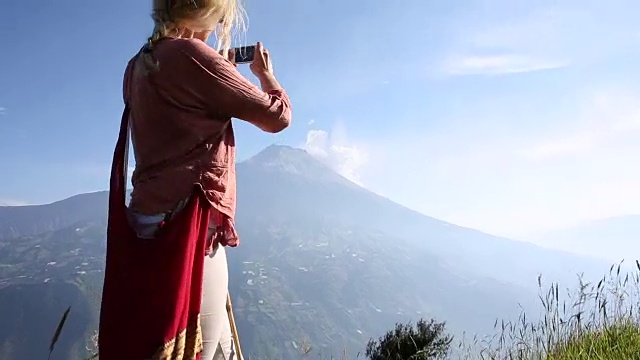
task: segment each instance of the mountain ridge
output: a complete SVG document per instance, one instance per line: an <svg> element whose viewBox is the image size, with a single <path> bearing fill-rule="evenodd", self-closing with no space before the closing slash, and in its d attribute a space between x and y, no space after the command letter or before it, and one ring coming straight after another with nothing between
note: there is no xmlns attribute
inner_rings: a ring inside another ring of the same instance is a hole
<svg viewBox="0 0 640 360"><path fill-rule="evenodd" d="M529 242L509 239L453 224L415 211L352 182L339 174L304 150L284 145L270 145L250 158L237 164L238 182L238 208L237 221L242 222L244 217L260 218L262 213L279 213L287 216L271 215L271 221L325 221L366 227L384 232L392 230L396 236L413 238L413 242L421 245L432 251L457 258L456 263L478 262L471 256L459 256L471 253L510 258L509 254L494 253L493 246L513 252L535 252L543 261L548 257L567 257L578 259L582 257L565 251L545 248ZM0 207L0 238L29 235L82 221L102 219L106 222L108 190L84 194L80 194L49 204L24 207ZM538 277L535 272L529 270L520 286ZM486 261L479 264L477 270L486 273L486 268L493 268L492 262ZM469 233L484 241L469 242L464 240ZM522 275L518 273L511 276L499 277L512 282ZM490 276L501 275L502 270L494 268ZM303 207L304 211L290 211L293 206ZM521 259L524 263L528 262L530 267L535 265L530 259ZM514 259L511 266L518 267L523 265ZM73 210L65 214L62 204ZM437 240L445 236L448 242ZM287 192L271 191L281 188ZM415 238L416 232L424 235ZM382 211L370 211L377 208Z"/></svg>

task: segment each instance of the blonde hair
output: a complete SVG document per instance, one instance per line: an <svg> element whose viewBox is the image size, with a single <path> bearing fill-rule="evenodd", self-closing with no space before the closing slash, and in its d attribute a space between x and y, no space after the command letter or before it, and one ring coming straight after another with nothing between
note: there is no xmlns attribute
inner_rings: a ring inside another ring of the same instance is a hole
<svg viewBox="0 0 640 360"><path fill-rule="evenodd" d="M151 55L154 46L160 39L177 33L182 27L195 32L208 31L213 31L217 40L217 50L226 55L230 47L234 30L246 31L245 19L246 14L240 0L153 0L153 7L151 16L154 22L154 30L143 49L144 61L148 68L156 69L160 66Z"/></svg>

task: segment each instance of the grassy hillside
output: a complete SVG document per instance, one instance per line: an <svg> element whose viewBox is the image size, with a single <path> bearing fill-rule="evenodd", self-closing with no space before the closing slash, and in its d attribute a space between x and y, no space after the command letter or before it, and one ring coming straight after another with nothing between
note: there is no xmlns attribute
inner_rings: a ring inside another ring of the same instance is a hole
<svg viewBox="0 0 640 360"><path fill-rule="evenodd" d="M622 263L612 266L608 274L596 283L586 283L579 278L578 286L572 289L566 289L555 283L545 288L541 277L539 279L541 314L538 320L531 321L532 317L522 312L518 322L495 322L495 335L485 338L462 339L452 358L473 359L556 360L631 360L640 359L640 263L636 262L636 270L631 272L621 272Z"/></svg>

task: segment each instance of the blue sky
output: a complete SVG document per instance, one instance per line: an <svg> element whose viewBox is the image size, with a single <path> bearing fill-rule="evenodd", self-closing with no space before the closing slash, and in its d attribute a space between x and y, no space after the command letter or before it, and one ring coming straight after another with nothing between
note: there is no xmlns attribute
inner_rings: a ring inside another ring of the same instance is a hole
<svg viewBox="0 0 640 360"><path fill-rule="evenodd" d="M250 29L238 42L263 41L272 52L277 75L289 93L294 105L294 124L282 134L268 135L240 122L236 123L239 158L245 159L273 142L303 147L345 175L368 188L425 214L493 233L517 237L586 220L640 212L640 62L640 26L635 22L640 3L630 0L590 1L460 0L350 1L334 0L246 0ZM28 0L0 2L0 192L0 204L46 203L82 192L106 189L112 150L122 109L121 86L123 68L151 31L149 1L112 0L107 6L105 2L71 0L52 2Z"/></svg>

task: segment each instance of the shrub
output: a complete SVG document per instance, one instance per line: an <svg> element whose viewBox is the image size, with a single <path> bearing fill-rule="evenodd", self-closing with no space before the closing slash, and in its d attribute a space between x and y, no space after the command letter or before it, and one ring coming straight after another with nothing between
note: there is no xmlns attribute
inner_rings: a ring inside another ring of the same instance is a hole
<svg viewBox="0 0 640 360"><path fill-rule="evenodd" d="M447 356L453 337L445 334L445 323L438 323L433 320L427 322L421 319L416 324L415 328L410 324L403 324L397 323L395 329L389 331L382 337L377 340L372 339L368 342L365 353L368 358L372 360L412 360L443 359Z"/></svg>

